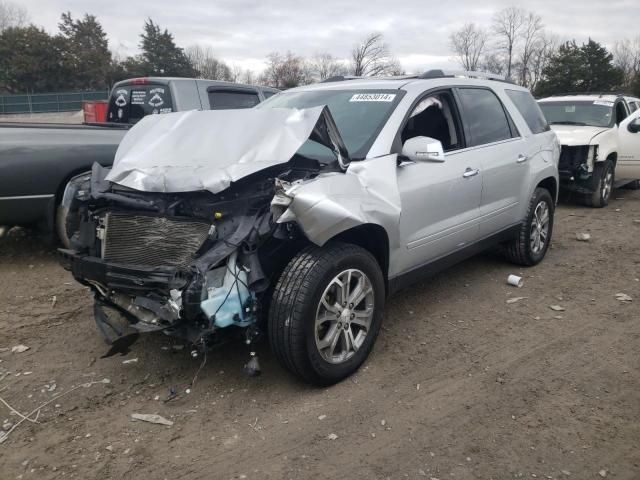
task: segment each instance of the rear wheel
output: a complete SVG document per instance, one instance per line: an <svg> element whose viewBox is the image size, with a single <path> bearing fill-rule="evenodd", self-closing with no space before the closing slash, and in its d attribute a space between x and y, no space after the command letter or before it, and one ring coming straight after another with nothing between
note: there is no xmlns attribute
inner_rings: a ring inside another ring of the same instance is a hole
<svg viewBox="0 0 640 480"><path fill-rule="evenodd" d="M331 385L354 373L366 359L372 348L381 325L385 297L383 275L376 260L369 252L355 245L340 243L333 243L321 248L310 247L302 251L289 262L276 285L271 303L268 323L270 346L281 364L301 379L317 385Z"/></svg>
<svg viewBox="0 0 640 480"><path fill-rule="evenodd" d="M544 258L552 237L555 204L549 191L543 188L536 188L530 201L526 216L519 229L518 236L513 240L503 246L503 250L507 259L516 264L526 266L536 265Z"/></svg>
<svg viewBox="0 0 640 480"><path fill-rule="evenodd" d="M615 176L613 160L608 159L603 162L598 164L594 167L593 178L593 193L586 197L586 205L596 208L601 208L607 206L612 192Z"/></svg>

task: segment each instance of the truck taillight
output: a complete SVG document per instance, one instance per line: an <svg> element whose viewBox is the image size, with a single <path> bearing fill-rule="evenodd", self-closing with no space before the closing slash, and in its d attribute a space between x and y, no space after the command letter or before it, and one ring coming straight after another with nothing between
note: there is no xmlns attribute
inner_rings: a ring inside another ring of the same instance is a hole
<svg viewBox="0 0 640 480"><path fill-rule="evenodd" d="M129 81L130 84L135 85L145 85L149 83L149 82L148 78L134 78Z"/></svg>

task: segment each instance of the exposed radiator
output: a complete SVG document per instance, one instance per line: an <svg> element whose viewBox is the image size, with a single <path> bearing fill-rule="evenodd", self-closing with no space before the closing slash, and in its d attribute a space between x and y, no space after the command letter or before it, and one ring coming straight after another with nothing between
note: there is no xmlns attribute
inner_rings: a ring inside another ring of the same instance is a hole
<svg viewBox="0 0 640 480"><path fill-rule="evenodd" d="M207 238L210 227L208 223L186 219L167 218L141 215L134 215L117 212L108 212L105 217L105 243L103 249L103 259L111 262L136 265L153 266L185 266L190 263L198 249Z"/></svg>

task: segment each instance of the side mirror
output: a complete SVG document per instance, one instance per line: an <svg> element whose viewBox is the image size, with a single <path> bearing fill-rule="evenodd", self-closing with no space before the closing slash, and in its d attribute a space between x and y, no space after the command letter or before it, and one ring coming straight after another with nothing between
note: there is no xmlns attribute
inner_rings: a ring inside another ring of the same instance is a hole
<svg viewBox="0 0 640 480"><path fill-rule="evenodd" d="M637 118L630 122L627 128L629 132L634 133L639 133L640 131L640 118Z"/></svg>
<svg viewBox="0 0 640 480"><path fill-rule="evenodd" d="M402 149L402 155L412 161L427 161L444 162L445 160L444 151L441 142L430 137L418 136L406 140Z"/></svg>

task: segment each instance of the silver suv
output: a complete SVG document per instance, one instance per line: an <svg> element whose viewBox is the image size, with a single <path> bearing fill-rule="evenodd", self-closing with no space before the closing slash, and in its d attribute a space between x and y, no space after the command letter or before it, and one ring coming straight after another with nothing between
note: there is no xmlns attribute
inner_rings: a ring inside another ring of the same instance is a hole
<svg viewBox="0 0 640 480"><path fill-rule="evenodd" d="M386 297L394 291L493 245L500 245L507 259L519 265L532 266L543 260L551 239L558 184L559 143L529 91L487 74L430 71L422 75L378 79L341 77L277 94L251 110L188 112L146 117L128 133L119 148L112 170L95 165L91 174L75 178L64 193L65 206L77 215L77 230L70 232L72 249L61 250L66 267L95 293L95 320L113 352L126 351L139 332L160 331L186 340L202 350L233 336L240 337L251 351L253 343L266 332L273 352L283 366L306 381L322 385L332 384L352 374L366 359L380 330Z"/></svg>

